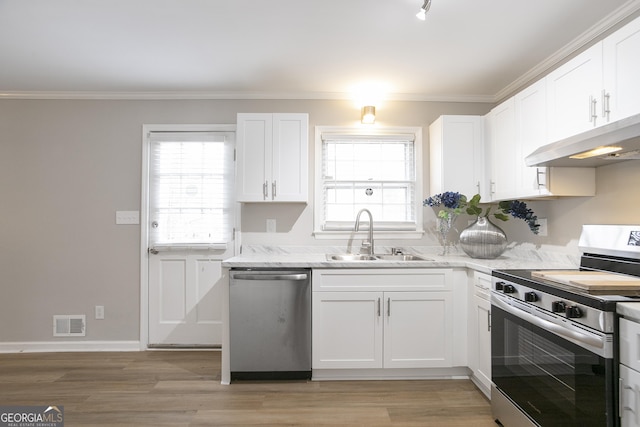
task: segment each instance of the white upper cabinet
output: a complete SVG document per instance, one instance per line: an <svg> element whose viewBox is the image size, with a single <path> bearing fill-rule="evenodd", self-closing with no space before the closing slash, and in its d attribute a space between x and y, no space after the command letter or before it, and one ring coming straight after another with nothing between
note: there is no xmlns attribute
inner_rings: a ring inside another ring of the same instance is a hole
<svg viewBox="0 0 640 427"><path fill-rule="evenodd" d="M307 202L308 198L308 114L301 113L279 114L268 114L258 113L254 114L240 113L237 117L237 202Z"/></svg>
<svg viewBox="0 0 640 427"><path fill-rule="evenodd" d="M600 112L609 121L616 121L640 113L640 82L638 78L640 74L640 19L636 19L606 38L603 42L604 82L603 96L604 110Z"/></svg>
<svg viewBox="0 0 640 427"><path fill-rule="evenodd" d="M562 66L551 73L546 77L548 102L547 110L549 143L586 131L604 123L602 119L598 114L598 106L602 90L603 73L602 60L602 43L597 43Z"/></svg>
<svg viewBox="0 0 640 427"><path fill-rule="evenodd" d="M640 113L640 84L637 78L640 72L640 17L591 47L546 76L548 96L549 143L581 133L590 129Z"/></svg>
<svg viewBox="0 0 640 427"><path fill-rule="evenodd" d="M440 117L429 126L430 162L430 194L436 194L448 191L456 191L471 197L478 192L485 200L489 197L484 175L484 117L469 115L446 115Z"/></svg>
<svg viewBox="0 0 640 427"><path fill-rule="evenodd" d="M517 153L516 158L518 164L519 174L515 177L518 181L517 186L518 197L538 196L544 194L547 183L541 178L546 177L546 168L527 167L524 162L524 158L541 146L545 145L547 140L546 93L545 81L540 80L514 96L516 124Z"/></svg>
<svg viewBox="0 0 640 427"><path fill-rule="evenodd" d="M512 198L517 195L517 177L520 171L520 161L525 162L517 157L519 152L516 142L515 113L514 99L510 98L493 109L487 116L487 136L489 156L490 186L490 200L500 200Z"/></svg>
<svg viewBox="0 0 640 427"><path fill-rule="evenodd" d="M547 121L546 110L547 102L545 81L541 80L494 108L487 116L486 124L489 150L491 195L490 200L495 201L513 199L564 196L595 196L595 168L587 168L527 167L524 158L547 142Z"/></svg>

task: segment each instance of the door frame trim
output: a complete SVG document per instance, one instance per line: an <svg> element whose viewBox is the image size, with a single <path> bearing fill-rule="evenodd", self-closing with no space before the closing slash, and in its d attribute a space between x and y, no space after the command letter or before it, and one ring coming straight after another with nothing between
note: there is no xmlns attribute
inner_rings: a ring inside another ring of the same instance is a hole
<svg viewBox="0 0 640 427"><path fill-rule="evenodd" d="M148 246L148 239L149 231L148 227L149 177L149 140L147 136L149 132L158 131L209 132L213 131L226 132L236 132L236 124L144 124L142 127L142 149L140 221L140 336L139 344L142 351L149 349L149 317L148 301L149 297L148 268L149 261Z"/></svg>

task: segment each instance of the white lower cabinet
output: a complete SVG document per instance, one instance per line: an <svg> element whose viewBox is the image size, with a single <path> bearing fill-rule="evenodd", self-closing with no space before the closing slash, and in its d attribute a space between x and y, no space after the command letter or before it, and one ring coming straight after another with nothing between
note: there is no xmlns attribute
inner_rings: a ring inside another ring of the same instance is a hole
<svg viewBox="0 0 640 427"><path fill-rule="evenodd" d="M451 341L453 334L453 324L446 316L452 312L452 297L450 292L314 292L313 297L313 369L378 368L422 368L451 366Z"/></svg>
<svg viewBox="0 0 640 427"><path fill-rule="evenodd" d="M469 367L472 372L472 379L474 382L487 397L490 397L491 379L491 308L490 299L491 279L490 275L474 271L472 275L473 286L470 287L471 298L469 307L470 311L469 316Z"/></svg>
<svg viewBox="0 0 640 427"><path fill-rule="evenodd" d="M451 367L455 365L453 353L455 336L454 293L452 289L453 271L442 269L404 270L386 269L367 270L339 269L333 270L313 270L312 335L312 366L313 370L335 369L442 368ZM466 361L466 355L458 359Z"/></svg>

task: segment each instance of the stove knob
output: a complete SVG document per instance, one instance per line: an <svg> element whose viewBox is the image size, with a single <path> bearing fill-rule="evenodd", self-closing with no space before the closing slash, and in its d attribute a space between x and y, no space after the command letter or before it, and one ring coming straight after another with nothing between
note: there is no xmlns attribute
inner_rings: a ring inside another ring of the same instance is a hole
<svg viewBox="0 0 640 427"><path fill-rule="evenodd" d="M569 318L578 318L582 317L582 313L581 309L577 306L567 306L565 310L566 316Z"/></svg>
<svg viewBox="0 0 640 427"><path fill-rule="evenodd" d="M525 301L530 302L535 302L539 300L538 295L534 292L533 291L525 293Z"/></svg>
<svg viewBox="0 0 640 427"><path fill-rule="evenodd" d="M515 293L516 291L515 287L514 286L509 284L505 284L503 288L503 292L506 293Z"/></svg>
<svg viewBox="0 0 640 427"><path fill-rule="evenodd" d="M498 291L502 291L504 287L504 282L496 282L495 287L496 290Z"/></svg>
<svg viewBox="0 0 640 427"><path fill-rule="evenodd" d="M565 312L566 308L566 304L562 301L555 301L553 302L552 303L552 312Z"/></svg>

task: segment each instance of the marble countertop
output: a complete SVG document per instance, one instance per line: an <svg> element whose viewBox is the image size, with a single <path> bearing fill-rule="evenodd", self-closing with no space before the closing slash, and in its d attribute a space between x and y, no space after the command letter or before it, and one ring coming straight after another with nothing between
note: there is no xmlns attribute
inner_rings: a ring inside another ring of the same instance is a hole
<svg viewBox="0 0 640 427"><path fill-rule="evenodd" d="M548 253L536 250L525 251L509 250L496 259L474 259L463 253L455 252L451 254L441 255L441 248L417 247L404 249L404 253L420 255L430 259L429 261L397 261L393 260L343 261L327 260L327 254L344 254L348 252L341 248L331 247L274 247L262 246L246 248L241 255L233 257L223 261L222 266L229 268L468 268L489 274L496 269L556 269L577 268L577 261L573 257L561 254ZM378 248L377 254L387 254L391 252L390 248Z"/></svg>
<svg viewBox="0 0 640 427"><path fill-rule="evenodd" d="M640 302L625 302L623 303L616 303L616 309L617 313L629 319L640 323Z"/></svg>

